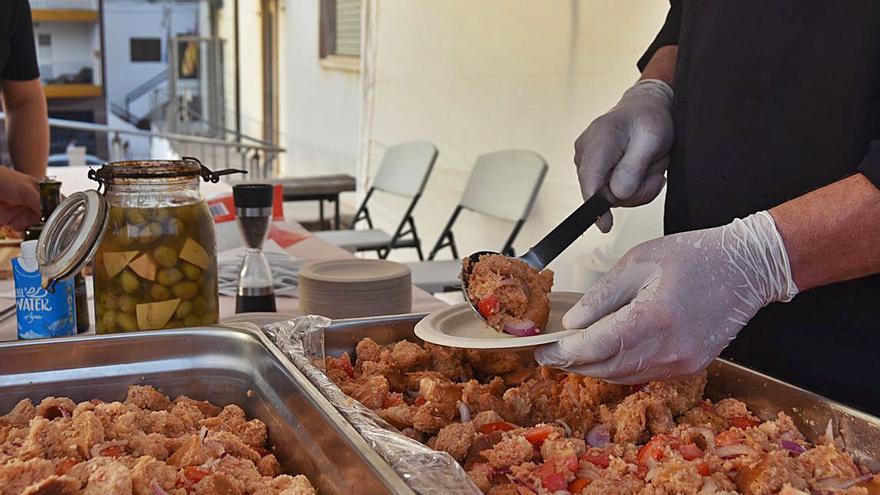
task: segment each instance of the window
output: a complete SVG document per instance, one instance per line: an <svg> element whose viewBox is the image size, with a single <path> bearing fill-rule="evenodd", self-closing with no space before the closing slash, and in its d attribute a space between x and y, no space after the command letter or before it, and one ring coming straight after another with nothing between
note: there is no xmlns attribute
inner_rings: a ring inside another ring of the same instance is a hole
<svg viewBox="0 0 880 495"><path fill-rule="evenodd" d="M161 40L158 38L130 38L130 57L132 62L161 62Z"/></svg>
<svg viewBox="0 0 880 495"><path fill-rule="evenodd" d="M320 39L320 54L322 58L334 55L349 57L359 57L361 53L361 22L362 0L321 0Z"/></svg>

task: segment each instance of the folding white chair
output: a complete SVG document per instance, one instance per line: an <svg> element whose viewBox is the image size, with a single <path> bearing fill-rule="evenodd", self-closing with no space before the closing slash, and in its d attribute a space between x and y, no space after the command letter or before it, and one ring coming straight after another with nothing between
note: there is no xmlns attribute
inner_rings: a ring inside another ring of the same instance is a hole
<svg viewBox="0 0 880 495"><path fill-rule="evenodd" d="M512 230L500 251L510 256L514 255L513 244L530 212L547 171L546 161L539 154L526 150L503 150L486 154L477 158L464 192L459 203L453 212L439 238L429 254L428 261L408 264L412 271L413 284L431 293L455 290L460 284L459 277L461 263L452 228L463 209L514 223ZM437 261L435 257L439 251L448 247L454 259Z"/></svg>
<svg viewBox="0 0 880 495"><path fill-rule="evenodd" d="M350 251L376 251L383 260L393 248L416 248L420 260L424 259L421 247L421 242L416 229L412 213L423 191L438 154L437 148L431 143L420 141L399 144L389 148L382 159L377 175L357 211L348 230L322 231L315 234L318 238ZM412 198L393 234L389 234L383 230L375 228L368 209L368 203L376 191ZM363 220L370 228L362 230L355 230L356 224Z"/></svg>

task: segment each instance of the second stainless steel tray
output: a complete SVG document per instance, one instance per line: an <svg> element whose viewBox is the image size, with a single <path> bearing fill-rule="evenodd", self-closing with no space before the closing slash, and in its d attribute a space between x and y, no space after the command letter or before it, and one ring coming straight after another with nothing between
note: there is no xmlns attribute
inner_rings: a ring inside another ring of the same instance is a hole
<svg viewBox="0 0 880 495"><path fill-rule="evenodd" d="M769 418L782 411L791 416L799 428L807 438L814 441L823 433L830 419L835 429L835 434L842 438L848 451L857 459L874 472L880 470L880 419L760 373L722 359L717 359L710 367L706 396L712 400L733 397L745 402L753 412L764 418ZM328 355L339 355L345 352L353 353L357 342L366 336L381 344L388 344L404 339L420 343L414 332L414 326L425 315L403 315L390 317L343 320L335 321L325 332L325 350Z"/></svg>
<svg viewBox="0 0 880 495"><path fill-rule="evenodd" d="M413 494L407 486L326 400L262 333L243 329L204 328L58 339L0 344L0 414L4 414L24 397L37 402L47 396L67 396L76 401L99 399L106 401L123 400L130 384L151 384L172 397L181 394L220 405L238 404L250 415L266 423L276 456L287 472L305 474L322 494L393 493Z"/></svg>

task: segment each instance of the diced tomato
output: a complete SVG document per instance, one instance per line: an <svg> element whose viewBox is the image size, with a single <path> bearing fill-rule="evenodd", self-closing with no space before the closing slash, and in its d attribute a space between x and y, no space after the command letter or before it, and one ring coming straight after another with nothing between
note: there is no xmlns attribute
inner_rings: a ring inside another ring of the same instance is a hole
<svg viewBox="0 0 880 495"><path fill-rule="evenodd" d="M640 465L647 465L648 458L652 458L657 461L662 460L664 447L669 443L671 439L664 435L655 435L651 440L640 449L637 455L637 460Z"/></svg>
<svg viewBox="0 0 880 495"><path fill-rule="evenodd" d="M540 446L554 430L554 428L549 426L544 426L546 427L533 428L529 430L524 433L524 438L532 444L536 446Z"/></svg>
<svg viewBox="0 0 880 495"><path fill-rule="evenodd" d="M118 457L124 455L125 451L123 447L119 445L113 445L103 449L100 453L100 455L108 457Z"/></svg>
<svg viewBox="0 0 880 495"><path fill-rule="evenodd" d="M679 445L677 449L684 459L689 460L693 460L702 457L703 451L694 443L690 443L685 445Z"/></svg>
<svg viewBox="0 0 880 495"><path fill-rule="evenodd" d="M499 309L499 301L495 295L490 295L478 301L478 309L481 315L487 318L497 313Z"/></svg>
<svg viewBox="0 0 880 495"><path fill-rule="evenodd" d="M542 482L543 486L546 490L551 491L563 490L567 489L567 484L564 475L557 473L552 474L542 478Z"/></svg>
<svg viewBox="0 0 880 495"><path fill-rule="evenodd" d="M736 427L742 429L746 429L757 426L760 422L751 419L747 417L741 416L743 417L734 417L727 420L732 427Z"/></svg>
<svg viewBox="0 0 880 495"><path fill-rule="evenodd" d="M355 372L349 356L346 352L340 359L340 363L342 368L350 378L355 378Z"/></svg>
<svg viewBox="0 0 880 495"><path fill-rule="evenodd" d="M582 492L591 482L591 480L584 478L578 478L568 484L568 491L573 494L578 494Z"/></svg>
<svg viewBox="0 0 880 495"><path fill-rule="evenodd" d="M209 472L195 466L186 466L184 469L184 475L187 480L193 483L197 483L210 474Z"/></svg>
<svg viewBox="0 0 880 495"><path fill-rule="evenodd" d="M498 431L508 431L518 428L514 424L502 421L497 422L493 422L484 424L478 429L481 434L489 434Z"/></svg>
<svg viewBox="0 0 880 495"><path fill-rule="evenodd" d="M594 454L589 451L580 457L580 460L586 461L604 469L609 467L610 463L610 455L603 453Z"/></svg>
<svg viewBox="0 0 880 495"><path fill-rule="evenodd" d="M101 400L97 399L91 399L89 402L94 405L99 405L105 403Z"/></svg>
<svg viewBox="0 0 880 495"><path fill-rule="evenodd" d="M702 476L709 476L710 472L710 466L706 463L704 462L697 465L697 472Z"/></svg>
<svg viewBox="0 0 880 495"><path fill-rule="evenodd" d="M701 402L700 403L700 407L705 411L710 412L714 412L714 408L710 402L708 401L703 401Z"/></svg>
<svg viewBox="0 0 880 495"><path fill-rule="evenodd" d="M569 471L577 471L578 467L578 460L576 456L572 455L567 457L562 460L562 466Z"/></svg>
<svg viewBox="0 0 880 495"><path fill-rule="evenodd" d="M645 465L639 465L636 471L636 475L640 478L644 479L646 476L648 471L648 467Z"/></svg>
<svg viewBox="0 0 880 495"><path fill-rule="evenodd" d="M57 475L63 475L67 473L72 467L78 463L78 461L72 458L66 458L60 462L56 466L55 471Z"/></svg>
<svg viewBox="0 0 880 495"><path fill-rule="evenodd" d="M725 430L715 436L715 442L716 446L720 447L742 443L743 439L740 433L729 430Z"/></svg>
<svg viewBox="0 0 880 495"><path fill-rule="evenodd" d="M417 405L422 405L426 403L427 401L424 396L420 396L416 398L414 402Z"/></svg>

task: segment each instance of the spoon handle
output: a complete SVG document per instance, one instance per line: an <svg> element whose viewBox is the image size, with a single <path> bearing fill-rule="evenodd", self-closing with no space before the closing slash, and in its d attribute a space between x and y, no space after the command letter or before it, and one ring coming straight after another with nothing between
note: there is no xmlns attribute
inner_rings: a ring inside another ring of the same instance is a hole
<svg viewBox="0 0 880 495"><path fill-rule="evenodd" d="M542 270L577 239L606 212L617 200L606 185L587 200L533 247L520 258L538 270Z"/></svg>

